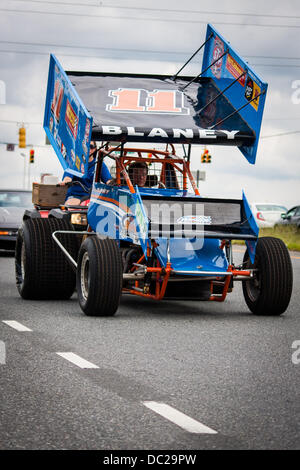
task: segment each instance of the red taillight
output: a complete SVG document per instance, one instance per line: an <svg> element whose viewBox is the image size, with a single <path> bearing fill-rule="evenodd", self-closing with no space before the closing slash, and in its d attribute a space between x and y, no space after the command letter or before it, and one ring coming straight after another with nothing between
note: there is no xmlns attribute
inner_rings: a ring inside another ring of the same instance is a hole
<svg viewBox="0 0 300 470"><path fill-rule="evenodd" d="M88 206L90 202L90 199L88 199L80 203L80 206Z"/></svg>
<svg viewBox="0 0 300 470"><path fill-rule="evenodd" d="M258 211L257 215L257 219L263 221L265 221L265 219L260 211L259 213Z"/></svg>
<svg viewBox="0 0 300 470"><path fill-rule="evenodd" d="M48 218L49 211L47 210L41 210L39 211L41 218Z"/></svg>

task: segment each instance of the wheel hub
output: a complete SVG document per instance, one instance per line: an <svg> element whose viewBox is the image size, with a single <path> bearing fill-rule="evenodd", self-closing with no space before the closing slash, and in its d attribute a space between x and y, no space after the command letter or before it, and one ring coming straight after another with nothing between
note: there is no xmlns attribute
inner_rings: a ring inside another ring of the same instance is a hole
<svg viewBox="0 0 300 470"><path fill-rule="evenodd" d="M26 253L24 239L21 246L21 277L22 283L23 283L25 276L25 271L26 257Z"/></svg>
<svg viewBox="0 0 300 470"><path fill-rule="evenodd" d="M81 269L80 274L81 292L84 299L85 300L87 300L89 291L90 283L90 276L89 261L89 257L88 252L85 252L82 258Z"/></svg>

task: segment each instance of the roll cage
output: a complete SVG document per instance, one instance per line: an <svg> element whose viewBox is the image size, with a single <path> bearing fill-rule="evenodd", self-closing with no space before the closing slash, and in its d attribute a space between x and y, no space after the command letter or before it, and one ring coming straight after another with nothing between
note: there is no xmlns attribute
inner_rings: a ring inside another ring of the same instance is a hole
<svg viewBox="0 0 300 470"><path fill-rule="evenodd" d="M182 157L177 156L174 145L168 143L165 150L125 147L121 145L120 155L116 156L116 152L120 147L112 147L107 144L105 148L100 148L98 158L95 177L95 182L100 182L101 166L104 157L108 156L114 160L116 165L115 185L120 186L127 185L131 193L135 193L135 189L127 168L134 162L143 162L147 164L150 170L147 176L145 187L152 187L161 182L164 189L171 189L188 191L189 187L188 182L195 195L199 196L200 194L190 168L189 154ZM161 168L158 174L153 172L150 167L159 163Z"/></svg>

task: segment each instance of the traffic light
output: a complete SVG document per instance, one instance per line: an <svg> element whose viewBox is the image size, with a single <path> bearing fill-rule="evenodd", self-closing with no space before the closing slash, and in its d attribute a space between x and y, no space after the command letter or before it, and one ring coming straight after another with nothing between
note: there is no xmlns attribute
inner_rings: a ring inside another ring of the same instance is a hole
<svg viewBox="0 0 300 470"><path fill-rule="evenodd" d="M20 127L22 128L19 128L19 148L26 148L26 131L24 127Z"/></svg>
<svg viewBox="0 0 300 470"><path fill-rule="evenodd" d="M33 165L34 161L34 153L35 155L34 149L31 149L30 152L30 163L32 163Z"/></svg>
<svg viewBox="0 0 300 470"><path fill-rule="evenodd" d="M201 156L201 163L211 163L211 156L208 150L206 149L205 149Z"/></svg>

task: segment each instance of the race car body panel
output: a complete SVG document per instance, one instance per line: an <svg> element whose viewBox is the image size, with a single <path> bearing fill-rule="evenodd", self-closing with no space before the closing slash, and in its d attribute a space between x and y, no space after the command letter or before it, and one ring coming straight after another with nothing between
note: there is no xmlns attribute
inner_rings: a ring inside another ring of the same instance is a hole
<svg viewBox="0 0 300 470"><path fill-rule="evenodd" d="M168 248L169 250L169 257L172 268L176 274L194 276L203 276L207 277L209 271L214 277L218 273L224 275L228 268L228 262L223 250L221 249L219 240L215 239L209 239L205 238L199 239L187 239L171 239L169 242L169 249L167 239L157 239L158 246L155 250L161 265L165 267L167 266L168 258Z"/></svg>
<svg viewBox="0 0 300 470"><path fill-rule="evenodd" d="M223 90L222 97L228 101L237 110L240 117L253 131L255 136L255 141L250 145L244 144L239 147L241 151L250 163L255 164L257 150L265 102L268 84L262 81L247 62L234 50L230 44L212 25L207 25L206 42L203 58L202 69L202 76L210 78L219 90ZM216 103L212 103L210 107L218 107L220 103L219 98ZM225 123L220 123L214 129L222 128ZM227 118L227 125L232 118ZM233 80L237 81L232 85Z"/></svg>
<svg viewBox="0 0 300 470"><path fill-rule="evenodd" d="M174 197L175 190L171 190L173 196L169 195L170 190L164 189L136 188L136 193L131 193L127 187L118 188L101 183L95 183L93 190L88 211L88 218L91 228L100 235L107 236L120 241L135 243L140 245L147 260L147 248L151 246L152 240L155 240L156 252L162 266L167 266L168 256L172 258L172 268L181 271L192 271L201 275L201 270L226 271L228 265L223 251L218 249L221 239L243 239L251 242L251 252L255 253L255 245L258 233L255 226L251 221L253 217L245 198L241 200L208 199L193 195L187 192L182 196L183 191L178 191L178 195Z"/></svg>
<svg viewBox="0 0 300 470"><path fill-rule="evenodd" d="M189 84L193 77L181 77L174 81L168 76L157 76L126 74L114 74L79 72L68 72L68 76L77 91L83 98L93 116L93 126L92 137L97 140L116 140L134 142L164 142L227 145L237 146L250 145L255 141L255 134L245 121L236 114L222 126L212 130L211 127L226 116L234 112L235 108L225 98L221 96L213 114L210 108L201 113L201 109L212 97L217 95L219 91L211 78L201 77L194 82Z"/></svg>
<svg viewBox="0 0 300 470"><path fill-rule="evenodd" d="M47 91L44 120L44 128L50 143L55 151L64 170L73 176L81 177L88 172L88 159L92 127L92 118L59 62L54 55L51 54L49 67Z"/></svg>

